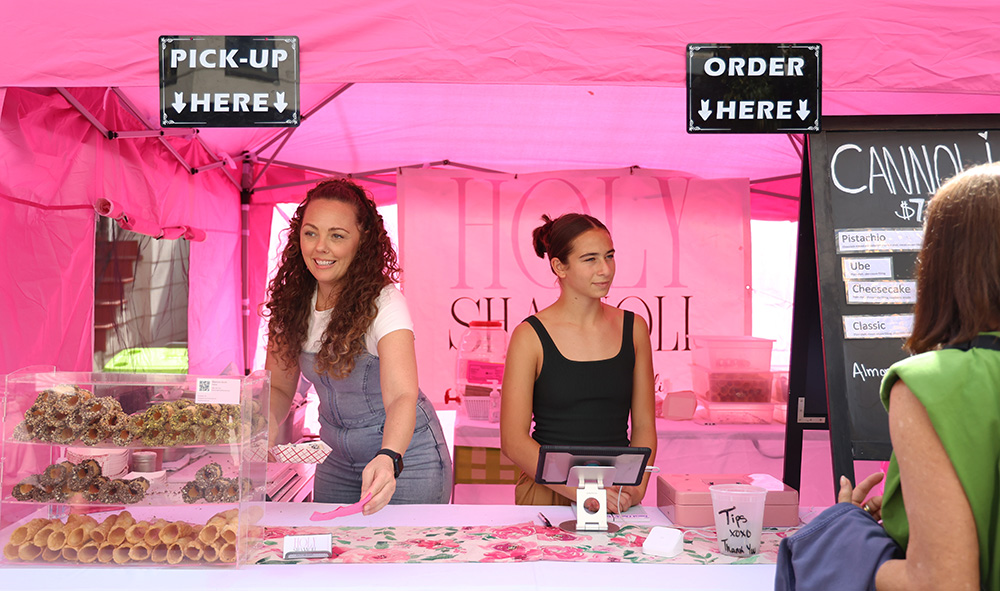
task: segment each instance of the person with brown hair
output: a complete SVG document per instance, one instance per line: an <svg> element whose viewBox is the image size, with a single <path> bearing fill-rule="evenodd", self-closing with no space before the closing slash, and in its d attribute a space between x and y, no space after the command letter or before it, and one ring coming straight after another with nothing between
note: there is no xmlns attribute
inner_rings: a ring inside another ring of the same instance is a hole
<svg viewBox="0 0 1000 591"><path fill-rule="evenodd" d="M1000 589L1000 427L1000 164L972 166L940 187L926 209L923 241L916 265L917 294L912 331L904 348L915 355L893 364L881 381L881 399L888 412L890 437L893 448L883 496L866 497L883 476L876 472L852 488L850 480L842 476L837 505L825 511L840 511L841 520L828 519L832 536L840 535L843 543L836 547L819 535L789 537L792 549L787 571L779 552L777 589L791 588L819 572L864 573L879 591L935 589L962 590ZM852 561L846 554L886 534L889 539L880 559L871 561L863 555ZM831 578L823 578L823 588L835 588ZM859 535L851 537L842 534L849 527ZM805 544L795 551L797 537ZM819 542L812 550L809 537ZM882 520L882 529L871 518ZM815 559L802 561L815 552Z"/></svg>
<svg viewBox="0 0 1000 591"><path fill-rule="evenodd" d="M614 246L608 229L596 217L570 212L553 220L543 215L544 224L533 231L533 247L540 259L548 255L551 271L556 275L561 292L557 301L519 324L511 335L503 377L500 426L502 452L523 471L515 488L515 503L525 505L569 505L576 497L576 491L564 485L542 485L534 482L540 445L632 446L650 448L655 459L656 442L652 357L648 326L642 318L604 303L615 274ZM639 486L608 487L606 510L616 513L640 503L648 483L648 473Z"/></svg>
<svg viewBox="0 0 1000 591"><path fill-rule="evenodd" d="M362 508L366 516L390 503L448 503L451 486L451 460L434 407L418 387L413 325L404 298L394 284L399 275L398 260L373 199L362 187L347 179L324 180L311 189L292 217L277 271L269 286L265 312L269 319L269 338L265 368L271 372L270 413L270 441L273 445L277 428L287 414L301 374L313 384L319 397L320 437L333 451L315 470L314 502L349 504L372 495Z"/></svg>

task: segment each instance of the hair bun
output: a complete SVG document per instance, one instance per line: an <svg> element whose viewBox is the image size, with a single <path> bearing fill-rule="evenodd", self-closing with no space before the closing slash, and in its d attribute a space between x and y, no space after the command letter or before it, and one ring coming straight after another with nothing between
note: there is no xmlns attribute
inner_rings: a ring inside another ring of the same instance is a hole
<svg viewBox="0 0 1000 591"><path fill-rule="evenodd" d="M553 223L553 221L547 214L543 214L541 218L544 223L540 226L536 227L532 232L532 242L534 251L539 258L544 258L548 251Z"/></svg>

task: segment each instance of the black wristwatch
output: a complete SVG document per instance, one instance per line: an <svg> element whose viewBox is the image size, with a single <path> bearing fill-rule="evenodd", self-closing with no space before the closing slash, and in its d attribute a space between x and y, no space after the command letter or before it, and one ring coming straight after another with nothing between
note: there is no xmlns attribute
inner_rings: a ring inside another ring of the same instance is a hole
<svg viewBox="0 0 1000 591"><path fill-rule="evenodd" d="M394 477L398 478L404 467L402 456L401 454L391 449L383 448L378 451L376 455L386 455L392 460L394 473Z"/></svg>

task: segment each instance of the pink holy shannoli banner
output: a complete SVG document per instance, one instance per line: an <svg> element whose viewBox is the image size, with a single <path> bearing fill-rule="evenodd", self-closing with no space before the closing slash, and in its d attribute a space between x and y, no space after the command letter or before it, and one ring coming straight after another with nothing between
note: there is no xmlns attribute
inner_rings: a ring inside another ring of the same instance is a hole
<svg viewBox="0 0 1000 591"><path fill-rule="evenodd" d="M669 391L691 388L691 335L742 335L750 333L750 280L749 179L702 179L673 171L628 169L569 171L516 175L449 170L403 169L398 180L400 235L403 270L402 287L413 316L421 387L438 406L442 405L445 391L455 385L457 347L470 320L500 320L508 334L520 321L556 300L559 288L546 260L534 255L530 235L544 213L554 218L569 211L587 213L601 219L611 231L616 251L617 273L606 303L636 312L650 327L655 371Z"/></svg>

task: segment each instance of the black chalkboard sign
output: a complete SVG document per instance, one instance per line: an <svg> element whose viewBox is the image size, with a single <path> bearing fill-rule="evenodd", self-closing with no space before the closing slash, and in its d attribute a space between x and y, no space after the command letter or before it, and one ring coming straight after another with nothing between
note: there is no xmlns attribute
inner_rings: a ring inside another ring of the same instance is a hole
<svg viewBox="0 0 1000 591"><path fill-rule="evenodd" d="M936 189L949 178L969 166L1000 158L1000 116L941 116L824 118L824 132L809 137L813 207L819 299L834 475L846 474L853 479L853 460L888 460L891 450L886 413L879 399L880 380L890 366L907 355L902 346L912 327L912 310L916 295L914 268L922 237L923 208Z"/></svg>

